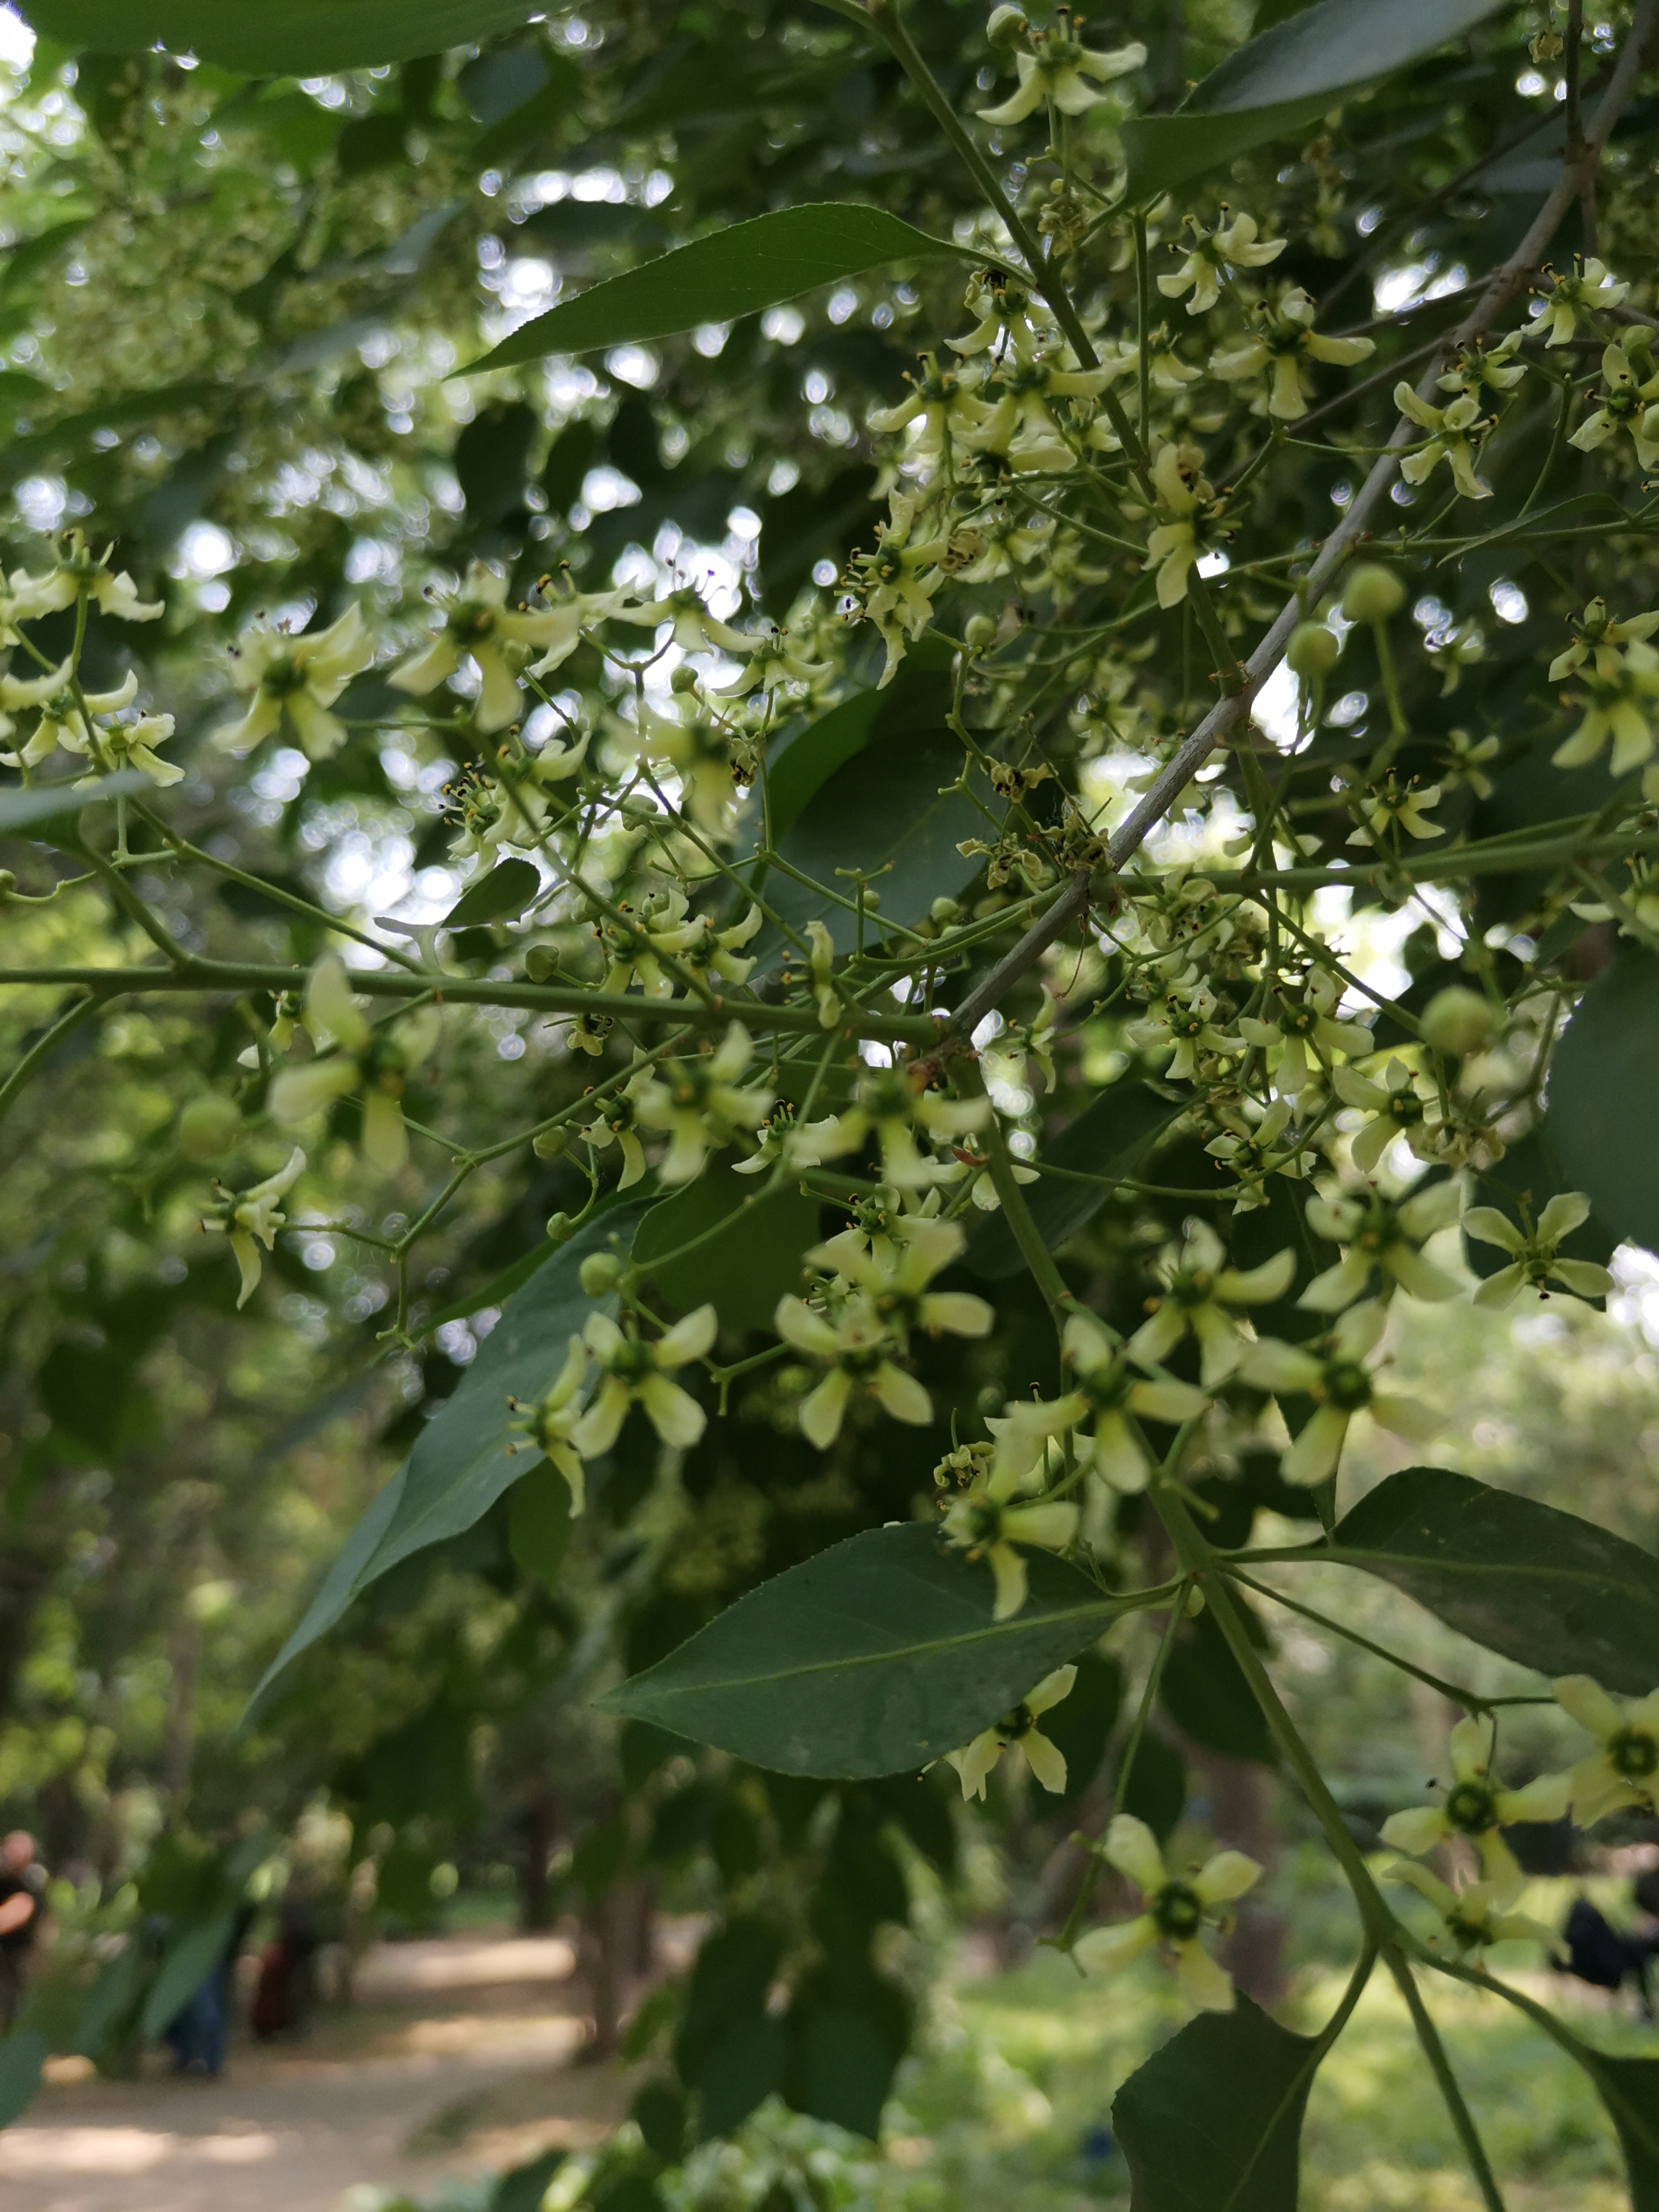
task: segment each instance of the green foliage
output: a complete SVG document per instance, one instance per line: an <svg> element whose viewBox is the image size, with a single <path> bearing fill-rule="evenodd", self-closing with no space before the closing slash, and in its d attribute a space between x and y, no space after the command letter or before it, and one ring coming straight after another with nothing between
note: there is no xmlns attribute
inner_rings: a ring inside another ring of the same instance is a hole
<svg viewBox="0 0 1659 2212"><path fill-rule="evenodd" d="M1296 2212L1300 2127L1321 2051L1316 2040L1291 2033L1245 1998L1231 2014L1193 2020L1123 2086L1113 2105L1113 2121L1129 2166L1137 2204L1148 2212Z"/></svg>
<svg viewBox="0 0 1659 2212"><path fill-rule="evenodd" d="M1195 88L1174 116L1135 118L1123 133L1129 160L1128 191L1144 204L1250 150L1306 129L1347 97L1430 54L1496 11L1499 0L1454 0L1450 6L1431 0L1400 0L1381 11L1359 0L1320 0L1278 21L1233 53Z"/></svg>
<svg viewBox="0 0 1659 2212"><path fill-rule="evenodd" d="M1651 1554L1577 1516L1494 1489L1444 1469L1419 1468L1390 1476L1347 1514L1332 1534L1331 1556L1386 1579L1474 1640L1549 1675L1587 1672L1613 1689L1640 1694L1659 1668L1659 1565Z"/></svg>
<svg viewBox="0 0 1659 2212"><path fill-rule="evenodd" d="M1651 951L1632 946L1585 991L1563 1036L1553 1066L1547 1129L1572 1188L1585 1189L1613 1239L1629 1237L1650 1245L1659 1240L1659 1188L1654 1182L1652 1147L1644 1141L1644 1123L1630 1111L1632 1099L1652 1097L1659 1027L1659 963Z"/></svg>
<svg viewBox="0 0 1659 2212"><path fill-rule="evenodd" d="M48 2049L46 2039L39 2029L21 2026L0 2040L0 2129L10 2125L27 2108L37 2091Z"/></svg>
<svg viewBox="0 0 1659 2212"><path fill-rule="evenodd" d="M990 1572L944 1549L927 1526L876 1529L839 1545L746 1597L656 1667L605 1695L604 1709L704 1741L781 1773L850 1778L896 1774L921 1767L991 1724L1039 1677L1092 1642L1122 1608L1075 1571L1039 1557L1030 1563L1031 1600L1013 1620L995 1621Z"/></svg>
<svg viewBox="0 0 1659 2212"><path fill-rule="evenodd" d="M603 283L532 321L469 368L469 374L496 369L555 353L575 353L672 337L703 324L734 321L821 287L888 264L940 256L967 259L963 248L927 235L879 209L848 203L787 208L754 217Z"/></svg>
<svg viewBox="0 0 1659 2212"><path fill-rule="evenodd" d="M343 6L325 6L320 0L283 0L257 11L228 10L206 0L146 0L139 8L110 4L110 0L31 0L28 19L40 32L70 47L86 46L105 54L140 53L156 45L251 75L314 75L425 56L471 40L490 36L526 20L524 0L346 0Z"/></svg>

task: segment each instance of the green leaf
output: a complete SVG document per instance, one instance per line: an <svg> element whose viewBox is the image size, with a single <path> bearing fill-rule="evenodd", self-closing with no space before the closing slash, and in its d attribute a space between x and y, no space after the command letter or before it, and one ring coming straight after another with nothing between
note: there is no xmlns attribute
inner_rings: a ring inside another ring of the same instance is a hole
<svg viewBox="0 0 1659 2212"><path fill-rule="evenodd" d="M975 258L952 242L934 239L879 209L833 202L775 210L732 226L598 285L530 322L460 374L471 374L561 353L570 354L671 337L708 323L729 322L892 261L927 257Z"/></svg>
<svg viewBox="0 0 1659 2212"><path fill-rule="evenodd" d="M237 1907L232 1904L181 1932L169 1945L159 1972L146 1997L142 2015L142 2032L149 2039L160 2038L200 1986L219 1967L229 1944L234 1929Z"/></svg>
<svg viewBox="0 0 1659 2212"><path fill-rule="evenodd" d="M499 862L491 871L471 882L444 918L442 927L453 930L510 920L520 915L541 889L540 873L531 861L513 857Z"/></svg>
<svg viewBox="0 0 1659 2212"><path fill-rule="evenodd" d="M555 1588L573 1527L570 1489L563 1476L544 1458L514 1489L508 1509L508 1544L514 1561L527 1574L537 1576L549 1589Z"/></svg>
<svg viewBox="0 0 1659 2212"><path fill-rule="evenodd" d="M635 1200L601 1212L509 1301L458 1387L428 1425L408 1459L372 1504L295 1631L257 1687L248 1711L252 1715L291 1661L333 1627L359 1595L403 1559L471 1528L536 1462L526 1451L514 1455L510 1397L533 1401L550 1384L590 1312L611 1307L584 1294L578 1280L582 1260L617 1237L625 1250L650 1201Z"/></svg>
<svg viewBox="0 0 1659 2212"><path fill-rule="evenodd" d="M480 40L526 21L534 11L533 0L278 0L258 8L240 0L25 0L27 19L37 32L68 47L106 53L139 53L158 45L245 74L309 76L408 59Z"/></svg>
<svg viewBox="0 0 1659 2212"><path fill-rule="evenodd" d="M994 1589L989 1566L945 1548L929 1525L912 1523L866 1531L752 1590L666 1658L599 1699L601 1711L647 1720L691 1741L707 1742L769 1770L814 1777L865 1778L916 1770L972 1740L1052 1669L1093 1643L1123 1607L1073 1568L1043 1553L1027 1553L1031 1594L1021 1613L1000 1623L993 1619Z"/></svg>
<svg viewBox="0 0 1659 2212"><path fill-rule="evenodd" d="M1271 1765L1277 1759L1274 1742L1267 1721L1243 1671L1210 1613L1206 1611L1179 1630L1161 1681L1161 1698L1166 1712L1194 1742L1224 1755Z"/></svg>
<svg viewBox="0 0 1659 2212"><path fill-rule="evenodd" d="M1182 1817L1187 1801L1187 1777L1183 1758L1160 1735L1149 1728L1141 1736L1126 1790L1120 1780L1115 1787L1115 1808L1145 1821L1162 1844L1166 1842Z"/></svg>
<svg viewBox="0 0 1659 2212"><path fill-rule="evenodd" d="M35 824L76 813L93 802L155 789L141 770L126 769L104 778L86 787L78 789L68 782L28 787L15 787L0 790L0 836L25 832Z"/></svg>
<svg viewBox="0 0 1659 2212"><path fill-rule="evenodd" d="M1088 1650L1079 1656L1077 1677L1068 1695L1043 1718L1042 1731L1066 1760L1066 1784L1063 1796L1054 1798L1033 1781L1027 1804L1035 1818L1054 1814L1063 1815L1087 1792L1098 1772L1121 1707L1123 1685L1122 1668L1115 1657Z"/></svg>
<svg viewBox="0 0 1659 2212"><path fill-rule="evenodd" d="M1128 161L1127 197L1143 206L1178 185L1273 139L1300 131L1348 96L1434 52L1495 11L1500 0L1392 0L1384 7L1370 0L1323 0L1240 47L1199 84L1184 106L1173 115L1134 118L1125 123L1122 133Z"/></svg>
<svg viewBox="0 0 1659 2212"><path fill-rule="evenodd" d="M1297 2212L1300 2125L1321 2052L1318 2043L1283 2028L1242 1993L1231 2014L1203 2014L1189 2023L1125 2082L1112 2106L1113 2126L1129 2166L1135 2212Z"/></svg>
<svg viewBox="0 0 1659 2212"><path fill-rule="evenodd" d="M22 2114L37 2092L47 2051L46 2039L39 2030L21 2027L0 2040L0 2130L9 2126Z"/></svg>
<svg viewBox="0 0 1659 2212"><path fill-rule="evenodd" d="M861 870L873 880L881 904L866 921L866 948L884 923L910 925L926 918L935 898L957 894L981 870L982 860L956 849L963 840L995 837L995 825L967 795L952 787L964 766L961 745L949 731L916 730L885 746L857 751L817 788L776 849L788 866L851 901L853 887L848 871ZM775 869L767 877L763 893L775 914L799 932L811 918L824 921L838 953L854 948L857 915L849 906ZM775 959L782 939L769 924L754 942L763 965ZM973 776L987 804L995 804L975 769Z"/></svg>
<svg viewBox="0 0 1659 2212"><path fill-rule="evenodd" d="M1611 2056L1581 2045L1576 2054L1591 2077L1617 2132L1630 2186L1632 2212L1659 2212L1659 2058Z"/></svg>
<svg viewBox="0 0 1659 2212"><path fill-rule="evenodd" d="M500 2174L488 2199L488 2212L539 2212L551 2181L564 2160L565 2152L556 2149L544 2152L531 2160Z"/></svg>
<svg viewBox="0 0 1659 2212"><path fill-rule="evenodd" d="M1038 1160L1079 1174L1114 1178L1131 1173L1182 1109L1140 1083L1123 1082L1108 1088L1089 1105L1054 1143L1041 1149ZM1047 1248L1056 1251L1085 1227L1113 1194L1105 1184L1073 1182L1055 1175L1024 1187L1027 1203ZM973 1231L963 1263L982 1279L994 1280L1015 1274L1025 1265L1011 1231L999 1211Z"/></svg>
<svg viewBox="0 0 1659 2212"><path fill-rule="evenodd" d="M1659 1559L1586 1520L1441 1468L1416 1468L1389 1476L1338 1522L1328 1557L1384 1578L1474 1641L1548 1676L1583 1671L1615 1692L1644 1696L1659 1684Z"/></svg>
<svg viewBox="0 0 1659 2212"><path fill-rule="evenodd" d="M1551 1072L1546 1130L1571 1188L1585 1191L1607 1232L1659 1250L1659 1148L1653 1143L1651 1103L1659 1093L1659 958L1642 949L1626 948L1584 993L1557 1047Z"/></svg>
<svg viewBox="0 0 1659 2212"><path fill-rule="evenodd" d="M723 1323L736 1328L768 1328L781 1296L801 1288L802 1254L819 1238L819 1206L793 1182L763 1197L766 1176L740 1176L728 1162L718 1162L696 1182L656 1206L644 1218L635 1238L633 1256L641 1266L652 1268L666 1299L684 1310L712 1301ZM658 1255L672 1253L706 1235L708 1240L665 1266L653 1266Z"/></svg>
<svg viewBox="0 0 1659 2212"><path fill-rule="evenodd" d="M952 653L933 634L926 634L907 657L890 686L856 692L826 714L797 729L775 747L767 764L767 809L774 842L785 837L814 796L838 770L872 744L902 745L918 726L936 728L943 725L951 701L949 673ZM763 817L757 793L749 803L757 836Z"/></svg>
<svg viewBox="0 0 1659 2212"><path fill-rule="evenodd" d="M1478 1202L1500 1211L1520 1229L1522 1225L1518 1198L1523 1194L1534 1220L1553 1196L1575 1187L1568 1179L1559 1157L1552 1129L1542 1124L1508 1147L1496 1168L1481 1175ZM1594 1214L1564 1241L1565 1255L1605 1265L1610 1261L1617 1243ZM1500 1247L1465 1236L1465 1261L1477 1276L1488 1279L1510 1263L1511 1255Z"/></svg>

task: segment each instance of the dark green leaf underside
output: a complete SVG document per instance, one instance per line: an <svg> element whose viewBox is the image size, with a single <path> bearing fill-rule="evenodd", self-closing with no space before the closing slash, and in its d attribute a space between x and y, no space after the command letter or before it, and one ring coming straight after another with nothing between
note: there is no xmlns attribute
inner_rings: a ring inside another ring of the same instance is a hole
<svg viewBox="0 0 1659 2212"><path fill-rule="evenodd" d="M830 203L776 210L740 222L599 284L526 325L463 374L471 374L544 357L665 338L707 324L729 322L884 264L922 257L966 257L960 247L929 236L880 209Z"/></svg>
<svg viewBox="0 0 1659 2212"><path fill-rule="evenodd" d="M1320 2051L1317 2042L1286 2031L1241 1994L1232 2014L1205 2014L1189 2023L1123 2085L1112 2107L1113 2125L1129 2166L1134 2212L1297 2212L1300 2129Z"/></svg>
<svg viewBox="0 0 1659 2212"><path fill-rule="evenodd" d="M941 1546L933 1528L919 1522L866 1531L748 1594L667 1658L601 1699L605 1711L645 1721L783 1773L858 1779L917 1770L971 1740L1049 1671L1091 1644L1122 1608L1072 1567L1042 1554L1029 1554L1030 1599L1012 1620L995 1622L991 1570Z"/></svg>
<svg viewBox="0 0 1659 2212"><path fill-rule="evenodd" d="M248 0L24 0L23 13L37 32L67 46L108 53L139 52L158 46L250 75L312 76L400 61L485 39L529 19L535 0L276 0L276 4L251 5Z"/></svg>
<svg viewBox="0 0 1659 2212"><path fill-rule="evenodd" d="M1419 1467L1390 1476L1341 1520L1333 1534L1331 1557L1386 1579L1472 1640L1547 1675L1584 1671L1614 1692L1641 1696L1659 1685L1659 1559L1586 1520L1443 1469Z"/></svg>
<svg viewBox="0 0 1659 2212"><path fill-rule="evenodd" d="M1133 118L1123 126L1132 197L1142 204L1273 138L1305 128L1346 95L1420 59L1495 11L1499 0L1391 0L1386 7L1370 0L1323 0L1238 48L1196 88L1187 105L1174 115Z"/></svg>
<svg viewBox="0 0 1659 2212"><path fill-rule="evenodd" d="M306 1614L254 1692L253 1710L290 1661L335 1626L357 1596L403 1559L471 1528L508 1488L537 1463L533 1452L508 1450L514 1439L509 1397L532 1401L546 1389L567 1356L568 1342L598 1304L580 1289L580 1261L617 1237L625 1252L651 1200L635 1200L602 1212L507 1301L459 1386L425 1429L407 1461L374 1502L329 1573Z"/></svg>
<svg viewBox="0 0 1659 2212"><path fill-rule="evenodd" d="M1546 1130L1569 1188L1586 1192L1607 1233L1659 1250L1659 1145L1656 1145L1653 1103L1659 1095L1659 958L1644 950L1628 948L1586 990L1559 1044L1552 1066Z"/></svg>
<svg viewBox="0 0 1659 2212"><path fill-rule="evenodd" d="M1131 1173L1182 1109L1142 1084L1127 1082L1109 1088L1091 1103L1042 1154L1048 1164L1078 1174L1109 1178ZM1082 1230L1113 1194L1107 1182L1079 1182L1061 1176L1044 1176L1026 1189L1027 1203L1046 1247L1055 1251ZM1011 1231L1000 1212L974 1231L965 1257L966 1266L983 1279L996 1280L1014 1274L1025 1264Z"/></svg>

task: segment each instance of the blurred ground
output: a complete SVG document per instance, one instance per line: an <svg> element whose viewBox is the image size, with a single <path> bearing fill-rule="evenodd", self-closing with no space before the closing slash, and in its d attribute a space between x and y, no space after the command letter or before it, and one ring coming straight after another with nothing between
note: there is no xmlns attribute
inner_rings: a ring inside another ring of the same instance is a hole
<svg viewBox="0 0 1659 2212"><path fill-rule="evenodd" d="M0 2206L14 2212L357 2212L399 2191L423 2203L467 2201L456 2185L554 2148L593 2145L626 2110L635 2083L621 2067L575 2063L588 2029L571 1944L497 1933L380 1946L362 1963L355 2007L324 2017L306 2041L262 2050L240 2042L221 2082L177 2082L158 2069L129 2084L58 2078L0 2144ZM1110 2105L1120 2082L1188 2016L1167 1981L1150 1961L1115 1981L1083 1980L1067 1960L1040 1949L1022 1966L1000 1971L994 1944L968 1941L939 1993L928 2051L907 2066L890 2113L885 2156L839 2137L858 2169L857 2203L885 2212L1122 2212L1128 2178L1110 2135ZM1396 1993L1379 1975L1317 2080L1304 2132L1304 2212L1480 2212ZM1583 2076L1525 2021L1492 1997L1441 1983L1426 1991L1505 2186L1509 2212L1626 2212L1613 2132ZM1535 1949L1516 1947L1493 1962L1604 2050L1659 2056L1659 2033L1638 2021L1630 2000L1609 2000L1537 1968ZM1341 1976L1312 1964L1299 1970L1286 2018L1314 2030L1340 1999ZM695 1946L696 1923L666 1929L661 1964L678 1972ZM1527 1903L1551 1918L1559 1900L1540 1885Z"/></svg>
<svg viewBox="0 0 1659 2212"><path fill-rule="evenodd" d="M74 2062L61 2062L27 2118L0 2136L0 2199L8 2212L333 2212L348 2185L368 2181L425 2192L446 2177L498 2168L554 2144L577 2148L599 2140L626 2108L629 2085L618 2069L573 2064L586 2026L572 1946L560 1937L442 1937L377 1948L362 1962L353 2008L324 2015L307 2039L263 2048L240 2039L219 2081L175 2081L157 2065L134 2082L73 2080Z"/></svg>

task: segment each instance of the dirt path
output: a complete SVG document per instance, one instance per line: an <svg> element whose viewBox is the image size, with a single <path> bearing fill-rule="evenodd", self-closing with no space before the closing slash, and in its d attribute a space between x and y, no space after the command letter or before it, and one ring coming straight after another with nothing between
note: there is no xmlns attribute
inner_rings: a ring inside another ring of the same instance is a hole
<svg viewBox="0 0 1659 2212"><path fill-rule="evenodd" d="M585 2022L571 1945L561 1938L501 1937L443 1938L381 1948L362 1962L353 2008L323 2019L306 2041L265 2050L239 2042L219 2081L177 2081L158 2069L131 2083L65 2079L61 2063L26 2118L0 2136L0 2198L8 2212L338 2212L343 2192L360 2182L428 2191L445 2177L498 2169L551 2145L576 2149L599 2139L626 2108L629 2088L619 2069L571 2063L584 2041Z"/></svg>

